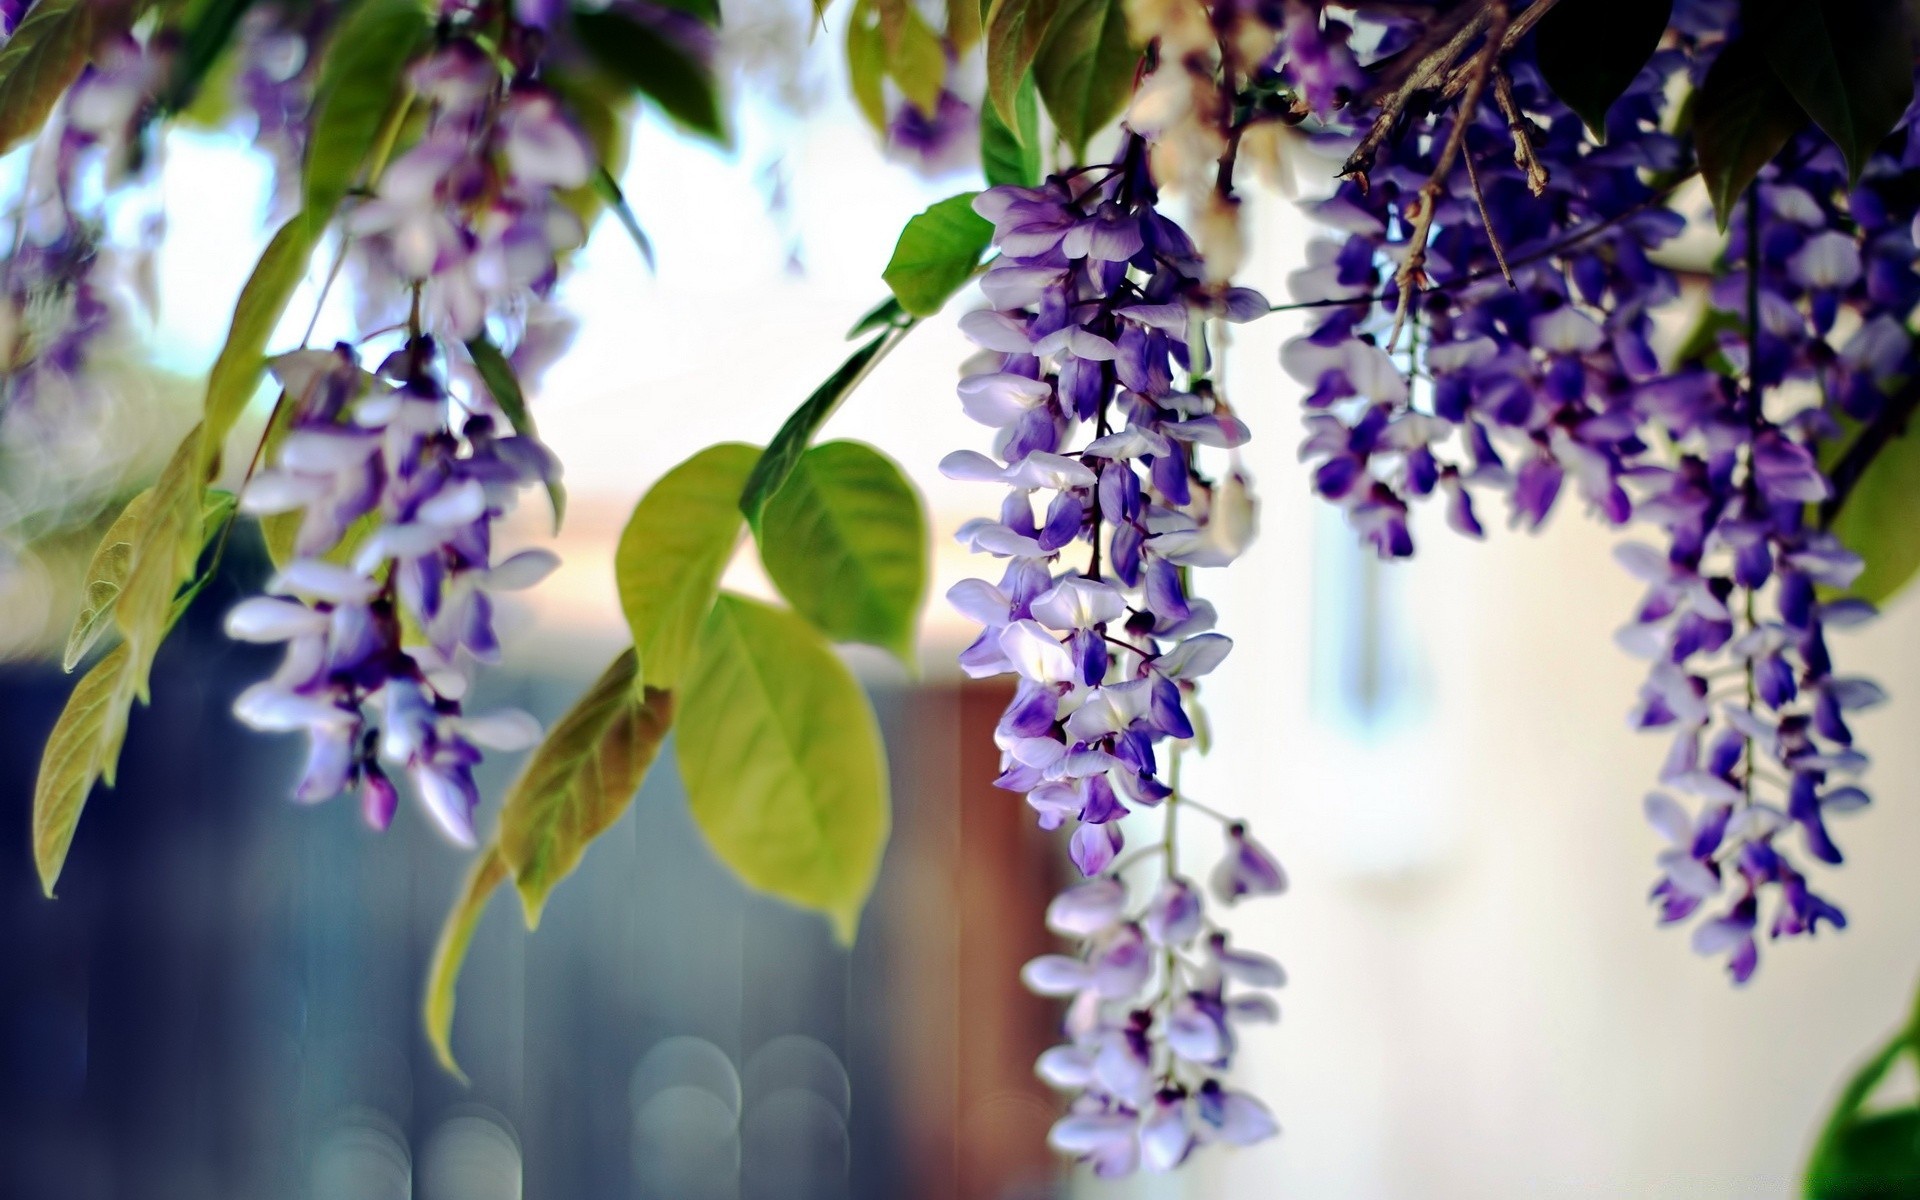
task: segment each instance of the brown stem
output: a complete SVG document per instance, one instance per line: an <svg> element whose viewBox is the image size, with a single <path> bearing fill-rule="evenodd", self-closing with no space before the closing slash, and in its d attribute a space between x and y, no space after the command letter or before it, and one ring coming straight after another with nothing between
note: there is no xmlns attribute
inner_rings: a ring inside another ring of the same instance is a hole
<svg viewBox="0 0 1920 1200"><path fill-rule="evenodd" d="M1512 20L1500 40L1499 56L1503 57L1512 51L1517 45L1554 6L1557 0L1536 0ZM1453 67L1440 91L1440 100L1450 99L1463 94L1473 69L1471 63Z"/></svg>
<svg viewBox="0 0 1920 1200"><path fill-rule="evenodd" d="M1359 176L1363 182L1380 146L1414 95L1433 86L1487 28L1493 19L1495 9L1506 10L1502 0L1488 0L1484 7L1480 8L1443 43L1420 58L1403 82L1384 98L1380 113L1342 167L1340 176Z"/></svg>
<svg viewBox="0 0 1920 1200"><path fill-rule="evenodd" d="M1463 156L1471 188L1482 222L1501 274L1510 289L1517 288L1505 255L1504 249L1491 220L1472 154L1470 152Z"/></svg>
<svg viewBox="0 0 1920 1200"><path fill-rule="evenodd" d="M1464 146L1466 132L1478 107L1500 49L1501 39L1508 24L1508 10L1504 0L1496 0L1487 12L1487 40L1474 59L1472 75L1434 168L1415 199L1408 253L1395 276L1399 294L1393 325L1385 347L1390 354L1395 348L1411 302L1412 292L1424 284L1427 243L1445 182Z"/></svg>
<svg viewBox="0 0 1920 1200"><path fill-rule="evenodd" d="M1524 172L1529 190L1536 197L1544 193L1550 178L1550 172L1539 159L1532 141L1533 125L1520 110L1514 96L1511 80L1505 72L1496 68L1493 81L1495 101L1507 123L1514 144L1514 164Z"/></svg>

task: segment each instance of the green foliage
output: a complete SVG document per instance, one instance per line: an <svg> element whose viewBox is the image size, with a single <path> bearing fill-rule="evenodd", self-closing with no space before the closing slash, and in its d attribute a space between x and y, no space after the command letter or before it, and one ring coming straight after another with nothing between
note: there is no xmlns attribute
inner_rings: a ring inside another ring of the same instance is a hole
<svg viewBox="0 0 1920 1200"><path fill-rule="evenodd" d="M1018 102L1020 89L1034 63L1056 14L1058 0L992 0L986 14L984 30L988 83L988 96L1001 121L1013 128L1019 128Z"/></svg>
<svg viewBox="0 0 1920 1200"><path fill-rule="evenodd" d="M35 788L32 818L32 839L36 865L45 895L51 897L65 861L84 805L94 785L112 761L117 760L126 725L128 708L120 693L128 652L124 645L111 650L76 685L44 746Z"/></svg>
<svg viewBox="0 0 1920 1200"><path fill-rule="evenodd" d="M649 270L657 269L654 250L651 242L628 203L622 190L610 170L603 166L597 170L590 185L612 211L640 253Z"/></svg>
<svg viewBox="0 0 1920 1200"><path fill-rule="evenodd" d="M537 439L537 430L513 366L502 351L483 332L466 343L466 347L487 390L517 434ZM556 476L546 484L554 520L554 531L558 532L565 514L566 494L561 480Z"/></svg>
<svg viewBox="0 0 1920 1200"><path fill-rule="evenodd" d="M1036 88L1030 75L1022 79L1015 93L1014 121L1002 121L996 106L983 105L980 115L981 160L984 175L989 186L1009 185L1030 187L1038 184L1042 177Z"/></svg>
<svg viewBox="0 0 1920 1200"><path fill-rule="evenodd" d="M451 1046L451 1032L459 973L480 919L493 892L507 879L508 867L497 845L490 844L477 856L459 896L440 933L430 965L423 1010L427 1036L442 1067L464 1083L467 1078L457 1065Z"/></svg>
<svg viewBox="0 0 1920 1200"><path fill-rule="evenodd" d="M1091 137L1120 114L1130 97L1141 52L1129 37L1123 0L1061 0L1032 65L1033 77L1057 129L1078 162L1083 158ZM1018 92L1015 88L1012 105L1000 113L1010 121L1018 120Z"/></svg>
<svg viewBox="0 0 1920 1200"><path fill-rule="evenodd" d="M753 468L739 496L739 506L750 522L757 523L769 498L779 490L820 427L888 350L911 329L915 318L908 318L861 346L789 416Z"/></svg>
<svg viewBox="0 0 1920 1200"><path fill-rule="evenodd" d="M887 75L887 54L877 12L868 0L860 0L849 13L846 37L846 52L851 93L863 115L876 130L884 133L887 125L884 82Z"/></svg>
<svg viewBox="0 0 1920 1200"><path fill-rule="evenodd" d="M1888 437L1850 489L1830 528L1849 549L1862 556L1866 566L1848 592L1879 606L1894 596L1920 571L1920 439L1910 427L1905 435Z"/></svg>
<svg viewBox="0 0 1920 1200"><path fill-rule="evenodd" d="M615 9L596 11L575 10L573 18L580 43L607 71L655 103L674 121L687 130L724 145L728 139L717 86L709 69L680 45L657 30Z"/></svg>
<svg viewBox="0 0 1920 1200"><path fill-rule="evenodd" d="M148 487L134 496L108 529L93 553L85 573L81 606L71 627L62 660L63 670L71 672L86 654L110 628L114 605L124 587L132 558L134 541L142 525L152 489Z"/></svg>
<svg viewBox="0 0 1920 1200"><path fill-rule="evenodd" d="M159 101L163 113L176 114L192 108L229 44L241 18L255 0L200 0L185 11L171 81Z"/></svg>
<svg viewBox="0 0 1920 1200"><path fill-rule="evenodd" d="M188 433L150 490L136 526L127 533L130 545L124 580L114 604L114 620L126 640L128 653L121 689L146 702L151 663L174 618L174 602L181 588L190 580L205 539L203 488L200 477L201 429ZM110 764L104 774L111 784L114 774Z"/></svg>
<svg viewBox="0 0 1920 1200"><path fill-rule="evenodd" d="M1604 138L1606 113L1639 73L1657 47L1670 19L1673 0L1559 0L1540 22L1535 35L1539 68L1550 89L1599 137Z"/></svg>
<svg viewBox="0 0 1920 1200"><path fill-rule="evenodd" d="M849 331L846 337L851 340L873 330L911 323L897 297L891 295L864 314Z"/></svg>
<svg viewBox="0 0 1920 1200"><path fill-rule="evenodd" d="M1851 176L1857 180L1870 154L1890 134L1914 96L1914 38L1903 0L1749 0L1747 17L1771 69L1805 114L1835 142L1846 158Z"/></svg>
<svg viewBox="0 0 1920 1200"><path fill-rule="evenodd" d="M895 463L875 449L857 442L835 441L808 449L766 507L756 532L762 560L769 575L792 607L831 640L860 642L885 648L911 666L917 616L925 598L929 572L927 520L918 494Z"/></svg>
<svg viewBox="0 0 1920 1200"><path fill-rule="evenodd" d="M6 153L39 132L61 97L87 64L94 43L124 24L128 6L99 4L94 0L37 0L0 52L0 153Z"/></svg>
<svg viewBox="0 0 1920 1200"><path fill-rule="evenodd" d="M209 373L203 414L202 463L207 479L217 473L221 446L256 391L264 372L266 344L278 325L295 290L306 275L314 247L326 218L296 212L275 234L254 269L237 300L224 345Z"/></svg>
<svg viewBox="0 0 1920 1200"><path fill-rule="evenodd" d="M882 275L905 310L916 317L932 316L969 279L991 241L993 225L973 211L972 202L978 192L966 192L937 202L909 220Z"/></svg>
<svg viewBox="0 0 1920 1200"><path fill-rule="evenodd" d="M935 113L947 76L947 52L941 38L911 0L857 0L849 15L846 44L851 89L858 106L874 129L884 132L887 124L884 82L890 77L906 100L924 113ZM953 1L964 8L964 0Z"/></svg>
<svg viewBox="0 0 1920 1200"><path fill-rule="evenodd" d="M1741 36L1726 47L1716 59L1693 102L1693 121L1696 152L1720 225L1724 230L1733 205L1758 173L1806 122L1805 114L1768 65L1751 37Z"/></svg>
<svg viewBox="0 0 1920 1200"><path fill-rule="evenodd" d="M1809 1200L1898 1200L1920 1194L1920 1106L1910 1102L1892 1109L1868 1110L1867 1103L1900 1057L1911 1054L1920 1065L1920 1009L1918 1005L1906 1027L1893 1034L1851 1077L1841 1091L1810 1155L1803 1192Z"/></svg>
<svg viewBox="0 0 1920 1200"><path fill-rule="evenodd" d="M363 0L349 11L338 33L329 40L316 89L304 176L306 217L314 227L309 236L316 238L350 188L359 180L378 151L381 131L397 108L410 102L404 82L405 67L426 43L431 31L431 16L419 0Z"/></svg>
<svg viewBox="0 0 1920 1200"><path fill-rule="evenodd" d="M511 870L523 902L529 928L536 926L548 894L576 868L587 846L625 813L668 732L673 716L672 694L638 684L638 657L631 648L623 652L553 728L534 753L503 804L498 839L499 853Z"/></svg>
<svg viewBox="0 0 1920 1200"><path fill-rule="evenodd" d="M851 942L862 906L877 872L889 822L886 766L876 721L857 681L812 628L795 614L723 593L701 632L699 652L681 691L676 754L693 816L716 855L750 886L829 916L842 940Z"/></svg>
<svg viewBox="0 0 1920 1200"><path fill-rule="evenodd" d="M639 657L641 679L647 687L674 691L695 654L695 641L713 603L721 575L740 538L744 522L737 500L760 456L758 448L737 442L707 447L667 473L637 504L621 536L615 559L616 580L623 610Z"/></svg>
<svg viewBox="0 0 1920 1200"><path fill-rule="evenodd" d="M187 435L154 485L136 496L106 532L89 565L85 601L66 648L69 670L105 632L108 613L124 639L78 681L44 746L35 788L32 823L35 860L45 893L50 896L66 859L83 807L96 780L112 786L132 702L147 699L147 682L154 653L197 591L197 585L183 593L206 540L230 515L234 498L227 492L205 492L198 483L198 429Z"/></svg>

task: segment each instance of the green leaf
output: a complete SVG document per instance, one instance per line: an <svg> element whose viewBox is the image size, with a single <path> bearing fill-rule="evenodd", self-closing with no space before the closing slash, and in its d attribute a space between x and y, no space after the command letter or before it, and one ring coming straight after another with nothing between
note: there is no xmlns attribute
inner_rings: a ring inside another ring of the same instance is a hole
<svg viewBox="0 0 1920 1200"><path fill-rule="evenodd" d="M616 179L607 168L601 167L596 171L591 184L597 194L603 198L637 248L649 270L657 270L654 248L648 236L640 225Z"/></svg>
<svg viewBox="0 0 1920 1200"><path fill-rule="evenodd" d="M989 99L1002 121L1018 130L1018 91L1032 66L1061 0L993 0L984 20Z"/></svg>
<svg viewBox="0 0 1920 1200"><path fill-rule="evenodd" d="M780 488L822 424L892 345L911 328L912 321L889 329L855 350L853 354L789 416L752 469L738 500L739 508L751 522L757 522L769 498Z"/></svg>
<svg viewBox="0 0 1920 1200"><path fill-rule="evenodd" d="M630 648L621 654L548 734L505 799L500 819L499 850L514 875L530 928L536 926L548 895L577 865L587 846L625 813L672 724L672 694L650 688L640 695L637 654Z"/></svg>
<svg viewBox="0 0 1920 1200"><path fill-rule="evenodd" d="M1831 527L1844 545L1863 557L1866 567L1847 592L1881 606L1907 585L1920 570L1920 437L1911 425L1906 433L1888 438L1851 488Z"/></svg>
<svg viewBox="0 0 1920 1200"><path fill-rule="evenodd" d="M884 86L888 53L871 0L860 0L849 14L846 38L846 51L850 89L857 105L872 127L884 134L887 126Z"/></svg>
<svg viewBox="0 0 1920 1200"><path fill-rule="evenodd" d="M409 100L404 76L407 64L425 45L432 30L431 16L419 0L363 0L349 11L340 29L329 39L314 98L305 169L306 215L315 238L351 187L359 181L392 111Z"/></svg>
<svg viewBox="0 0 1920 1200"><path fill-rule="evenodd" d="M887 298L863 315L849 331L846 336L850 341L872 330L901 325L908 318L897 297L889 294Z"/></svg>
<svg viewBox="0 0 1920 1200"><path fill-rule="evenodd" d="M970 277L991 241L994 226L972 210L972 200L980 193L966 192L937 202L908 221L882 276L908 313L918 317L932 316Z"/></svg>
<svg viewBox="0 0 1920 1200"><path fill-rule="evenodd" d="M127 720L127 704L121 696L121 681L129 652L123 644L108 653L78 681L44 746L33 801L32 832L35 861L44 892L50 898L66 860L86 800L111 759L117 759Z"/></svg>
<svg viewBox="0 0 1920 1200"><path fill-rule="evenodd" d="M738 443L725 443L706 448L665 474L637 504L621 536L615 559L616 580L622 605L638 655L643 683L650 688L675 691L695 653L696 638L717 594L719 580L739 540L744 521L737 500L761 453L756 447Z"/></svg>
<svg viewBox="0 0 1920 1200"><path fill-rule="evenodd" d="M1839 147L1846 159L1851 177L1856 181L1874 149L1888 136L1914 97L1914 45L1903 0L1762 0L1750 4L1749 21L1773 72L1803 110Z"/></svg>
<svg viewBox="0 0 1920 1200"><path fill-rule="evenodd" d="M1535 35L1539 68L1552 92L1581 118L1594 135L1604 140L1606 114L1646 64L1659 43L1671 16L1672 0L1559 0L1540 22Z"/></svg>
<svg viewBox="0 0 1920 1200"><path fill-rule="evenodd" d="M926 115L936 111L947 72L946 51L939 37L909 0L876 0L882 44L886 58L887 72L895 81L905 99Z"/></svg>
<svg viewBox="0 0 1920 1200"><path fill-rule="evenodd" d="M698 656L686 680L677 727L676 753L692 813L714 853L750 886L829 916L842 940L850 941L878 868L889 823L887 770L877 724L860 685L815 631L795 614L730 594L722 594L702 630Z"/></svg>
<svg viewBox="0 0 1920 1200"><path fill-rule="evenodd" d="M573 17L580 44L610 72L657 103L668 116L687 129L724 145L728 140L714 77L707 67L676 42L616 9L596 12L576 10Z"/></svg>
<svg viewBox="0 0 1920 1200"><path fill-rule="evenodd" d="M1908 1026L1896 1032L1848 1079L1823 1125L1808 1165L1804 1194L1811 1200L1836 1200L1840 1197L1905 1196L1914 1194L1911 1188L1879 1192L1870 1186L1874 1175L1893 1167L1886 1180L1891 1183L1903 1158L1911 1180L1920 1158L1912 1138L1914 1130L1880 1123L1877 1117L1861 1117L1862 1108L1903 1053L1920 1052L1920 1011L1916 1011ZM1885 1116L1911 1116L1911 1109Z"/></svg>
<svg viewBox="0 0 1920 1200"><path fill-rule="evenodd" d="M945 40L951 44L957 57L963 58L980 40L982 33L982 12L979 0L945 0Z"/></svg>
<svg viewBox="0 0 1920 1200"><path fill-rule="evenodd" d="M114 603L114 619L125 638L129 655L121 686L144 703L148 697L148 677L153 659L174 618L174 601L182 586L190 581L204 543L205 521L204 490L199 471L201 429L194 429L183 440L150 491L137 527L130 534L131 545L122 588ZM104 773L111 784L111 766Z"/></svg>
<svg viewBox="0 0 1920 1200"><path fill-rule="evenodd" d="M1911 1107L1853 1117L1822 1149L1821 1155L1810 1168L1806 1195L1815 1200L1907 1200L1920 1193L1920 1108Z"/></svg>
<svg viewBox="0 0 1920 1200"><path fill-rule="evenodd" d="M513 366L503 352L483 333L465 343L484 385L517 434L537 440L537 430ZM565 514L566 494L563 484L557 475L546 483L554 520L554 531L558 533Z"/></svg>
<svg viewBox="0 0 1920 1200"><path fill-rule="evenodd" d="M1132 93L1140 52L1129 38L1123 0L1061 0L1032 66L1034 80L1059 133L1080 162L1090 139L1119 115ZM1002 109L1002 115L1011 121L1018 117L1016 92L1014 107Z"/></svg>
<svg viewBox="0 0 1920 1200"><path fill-rule="evenodd" d="M1724 230L1734 204L1761 169L1805 123L1805 114L1771 70L1750 37L1742 36L1727 46L1716 59L1694 101L1693 118L1696 151L1720 227Z"/></svg>
<svg viewBox="0 0 1920 1200"><path fill-rule="evenodd" d="M318 234L315 226L304 213L296 213L275 233L238 298L225 342L209 373L203 420L202 464L206 479L217 474L222 444L257 389L264 372L266 347L297 287L305 277Z"/></svg>
<svg viewBox="0 0 1920 1200"><path fill-rule="evenodd" d="M440 1064L463 1083L467 1081L452 1052L451 1037L458 977L479 921L493 892L507 878L508 868L496 844L490 844L477 857L439 936L430 965L423 1010L426 1033Z"/></svg>
<svg viewBox="0 0 1920 1200"><path fill-rule="evenodd" d="M756 531L761 557L771 579L796 610L831 640L871 644L888 650L912 667L916 618L925 599L929 571L927 521L919 495L895 463L875 449L857 442L835 441L810 448L766 506Z"/></svg>
<svg viewBox="0 0 1920 1200"><path fill-rule="evenodd" d="M233 37L241 18L255 0L204 0L189 9L185 16L171 80L159 103L163 112L170 114L180 113L192 106Z"/></svg>
<svg viewBox="0 0 1920 1200"><path fill-rule="evenodd" d="M110 31L96 28L96 16L117 10L90 0L40 0L28 10L18 29L0 50L0 153L5 153L39 132L59 100L87 63L96 38Z"/></svg>
<svg viewBox="0 0 1920 1200"><path fill-rule="evenodd" d="M1037 186L1042 177L1036 89L1030 74L1022 79L1015 94L1015 120L1010 124L1002 120L997 109L991 105L983 106L980 116L981 160L986 181L991 186L1009 185L1027 187Z"/></svg>
<svg viewBox="0 0 1920 1200"><path fill-rule="evenodd" d="M132 557L134 542L142 526L146 507L153 491L148 487L133 497L105 533L90 559L85 575L81 607L71 627L63 656L63 670L71 672L86 654L110 628L114 605L124 587Z"/></svg>

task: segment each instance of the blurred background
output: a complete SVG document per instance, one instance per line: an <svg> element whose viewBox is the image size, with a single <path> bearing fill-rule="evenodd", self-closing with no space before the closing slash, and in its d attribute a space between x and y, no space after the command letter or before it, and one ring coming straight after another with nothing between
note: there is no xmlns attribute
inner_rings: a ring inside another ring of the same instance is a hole
<svg viewBox="0 0 1920 1200"><path fill-rule="evenodd" d="M473 1083L464 1087L433 1063L417 1018L428 954L466 864L407 808L388 835L367 832L348 801L305 810L287 802L300 746L241 730L227 705L268 664L218 634L220 612L265 575L257 547L243 544L160 658L152 708L136 712L118 789L94 796L54 903L38 895L26 837L32 774L70 680L32 653L44 628L64 627L78 558L0 556L0 729L0 1195L42 1200L139 1198L833 1200L1248 1197L1788 1196L1839 1078L1903 1012L1920 959L1918 740L1905 734L1920 700L1920 614L1910 596L1862 635L1836 638L1836 660L1882 680L1895 702L1857 721L1879 803L1835 831L1850 860L1826 888L1854 922L1844 933L1766 953L1754 984L1739 992L1654 922L1645 898L1658 842L1639 810L1666 746L1625 728L1640 668L1610 643L1638 594L1607 553L1613 537L1565 505L1545 535L1464 543L1423 513L1415 562L1381 567L1306 493L1294 390L1275 363L1285 317L1236 330L1226 379L1256 438L1244 457L1264 499L1262 540L1234 569L1201 578L1239 649L1203 693L1217 748L1188 767L1196 796L1249 817L1294 877L1289 896L1251 909L1236 934L1288 965L1284 1023L1246 1038L1239 1070L1279 1115L1284 1136L1247 1152L1209 1152L1181 1176L1105 1185L1064 1173L1043 1145L1057 1102L1029 1071L1058 1014L1018 988L1018 964L1050 947L1039 916L1065 865L1013 796L994 791L990 730L1004 695L951 667L970 632L938 597L973 568L946 535L995 500L936 474L943 453L987 440L953 400L966 298L907 339L825 430L877 444L925 488L938 543L919 674L858 654L893 756L896 833L856 949L838 950L821 922L744 892L708 854L687 817L670 754L529 935L510 900L486 915L462 979L454 1044ZM804 54L807 7L729 7L728 55L740 117L731 153L690 142L643 115L623 185L659 251L654 273L611 224L601 227L562 292L582 331L536 397L542 433L565 464L573 508L557 545L566 567L501 619L508 661L484 678L492 699L556 717L623 641L611 556L628 508L667 467L715 440L761 441L845 355L844 330L884 294L879 274L908 215L978 180L963 172L929 180L888 159L845 98L833 26ZM178 438L261 233L269 180L237 138L173 136L152 353L176 382L141 374L126 418L94 430L94 461L136 474ZM1254 209L1252 284L1279 298L1311 228L1277 189ZM546 541L546 511L530 497L512 536ZM739 561L728 585L765 593L754 562ZM498 798L515 764L498 761L484 790Z"/></svg>

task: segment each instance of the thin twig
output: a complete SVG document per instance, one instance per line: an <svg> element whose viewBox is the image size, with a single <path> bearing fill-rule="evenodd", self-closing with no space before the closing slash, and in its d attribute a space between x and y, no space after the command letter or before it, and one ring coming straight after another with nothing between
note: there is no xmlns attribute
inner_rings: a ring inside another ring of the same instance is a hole
<svg viewBox="0 0 1920 1200"><path fill-rule="evenodd" d="M1518 44L1555 5L1556 0L1536 0L1513 19L1500 39L1499 56L1503 57L1513 51ZM1470 63L1453 68L1442 87L1439 98L1443 101L1461 95L1467 86L1472 69Z"/></svg>
<svg viewBox="0 0 1920 1200"><path fill-rule="evenodd" d="M1468 152L1463 156L1472 192L1490 245L1503 278L1510 289L1518 289L1506 259L1503 246L1491 220L1472 154Z"/></svg>
<svg viewBox="0 0 1920 1200"><path fill-rule="evenodd" d="M1529 190L1536 197L1544 193L1550 178L1550 173L1539 158L1532 141L1533 125L1520 110L1514 95L1511 80L1507 73L1496 66L1493 80L1495 101L1508 126L1514 144L1514 164L1524 172Z"/></svg>
<svg viewBox="0 0 1920 1200"><path fill-rule="evenodd" d="M1489 26L1496 6L1504 11L1504 3L1491 4L1477 12L1440 46L1423 57L1400 85L1384 98L1380 114L1343 165L1339 175L1357 176L1364 180L1378 149L1414 95L1434 85L1442 75Z"/></svg>
<svg viewBox="0 0 1920 1200"><path fill-rule="evenodd" d="M1416 195L1407 255L1395 275L1399 294L1393 325L1385 346L1390 354L1396 345L1414 292L1427 280L1424 270L1428 240L1446 180L1462 150L1466 136L1499 52L1500 42L1507 25L1508 11L1504 0L1496 0L1488 11L1486 44L1475 54L1473 74L1430 176Z"/></svg>
<svg viewBox="0 0 1920 1200"><path fill-rule="evenodd" d="M1692 178L1696 172L1689 171L1640 202L1614 215L1591 223L1547 245L1511 260L1510 267L1525 267L1548 259L1588 240L1662 203L1683 183ZM1390 293L1379 291L1364 295L1291 302L1270 307L1269 312L1296 311L1381 303ZM1494 268L1478 270L1428 288L1428 292L1449 292L1499 276L1500 270ZM1920 393L1916 393L1916 402L1920 404Z"/></svg>

